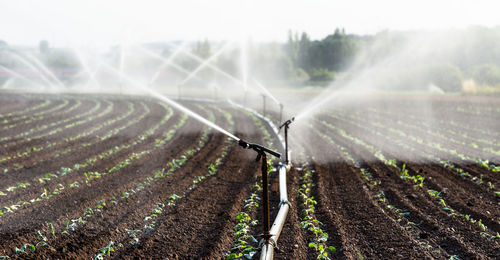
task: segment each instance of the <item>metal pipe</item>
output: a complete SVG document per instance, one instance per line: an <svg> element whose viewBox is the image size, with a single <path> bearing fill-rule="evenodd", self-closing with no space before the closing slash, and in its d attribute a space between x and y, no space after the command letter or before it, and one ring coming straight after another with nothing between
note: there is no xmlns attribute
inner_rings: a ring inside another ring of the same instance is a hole
<svg viewBox="0 0 500 260"><path fill-rule="evenodd" d="M269 201L268 180L268 176L267 157L266 153L262 152L260 156L261 156L262 164L261 171L262 169L262 174L263 196L263 237L265 241L267 245L271 236L270 233L270 220Z"/></svg>
<svg viewBox="0 0 500 260"><path fill-rule="evenodd" d="M288 126L286 126L284 131L285 133L285 164L288 164L289 163L288 152Z"/></svg>
<svg viewBox="0 0 500 260"><path fill-rule="evenodd" d="M258 155L262 156L263 154L268 153L278 158L282 157L281 156L281 154L263 146L256 144L247 142L242 139L241 138L238 142L239 145L246 149L252 149L258 153ZM258 159L260 159L259 156Z"/></svg>
<svg viewBox="0 0 500 260"><path fill-rule="evenodd" d="M270 243L269 239L271 238L270 229L270 221L269 198L269 186L268 175L267 154L265 153L270 153L274 155L279 158L280 154L260 145L249 143L241 139L238 142L240 146L246 149L252 149L257 152L257 156L256 161L262 160L261 161L262 182L263 192L262 198L263 204L262 210L263 218L263 232L262 236L264 239L266 245Z"/></svg>
<svg viewBox="0 0 500 260"><path fill-rule="evenodd" d="M269 232L271 236L269 240L265 243L262 246L260 258L262 260L269 260L273 259L274 255L274 246L275 246L283 228L290 205L287 198L286 177L287 172L291 169L290 164L280 164L279 168L279 181L280 203L280 208L277 215L275 220ZM230 104L241 108L251 112L266 121L273 130L276 135L280 141L280 143L285 149L285 142L279 134L279 130L269 119L260 114L254 110L248 108L235 103L230 100L228 100ZM240 145L246 148L251 148L256 149L252 145L257 146L259 145L250 144L240 139ZM285 151L289 159L290 151ZM285 122L289 124L294 120L292 119Z"/></svg>
<svg viewBox="0 0 500 260"><path fill-rule="evenodd" d="M277 216L276 217L275 221L272 226L270 232L271 235L272 233L271 239L275 241L276 242L277 241L279 237L285 222L289 208L289 204L283 204L285 205L281 206Z"/></svg>
<svg viewBox="0 0 500 260"><path fill-rule="evenodd" d="M279 184L280 202L281 204L286 203L288 203L287 195L286 180L287 166L289 165L280 165L279 168Z"/></svg>
<svg viewBox="0 0 500 260"><path fill-rule="evenodd" d="M262 247L260 259L263 260L269 260L273 259L274 255L274 247L278 240L284 225L290 205L287 199L286 180L286 175L289 167L283 164L279 166L280 198L280 209L270 230L271 237Z"/></svg>
<svg viewBox="0 0 500 260"><path fill-rule="evenodd" d="M268 260L273 259L274 255L274 249L273 245L268 244L264 244L266 245L263 245L261 251L260 260Z"/></svg>

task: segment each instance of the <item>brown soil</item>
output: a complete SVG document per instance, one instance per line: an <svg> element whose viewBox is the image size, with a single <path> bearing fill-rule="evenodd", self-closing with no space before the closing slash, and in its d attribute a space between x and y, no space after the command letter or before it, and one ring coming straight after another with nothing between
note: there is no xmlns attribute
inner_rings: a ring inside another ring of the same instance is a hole
<svg viewBox="0 0 500 260"><path fill-rule="evenodd" d="M118 259L224 259L234 243L235 215L242 210L253 183L259 180L260 170L253 151L244 151L234 142L216 174L193 186L193 178L208 174L207 166L219 157L226 143L226 136L211 131L205 145L171 175L160 179L152 178L147 186L141 186L146 179L198 144L206 127L190 118L166 145L154 149L157 140L182 118L177 110L168 121L140 143L96 162L84 170L78 170L46 183L37 183L39 178L64 166L70 166L116 146L133 142L138 136L161 120L166 112L156 101L141 97L85 96L56 97L1 93L0 115L13 113L11 117L23 116L18 112L51 99L51 104L26 113L27 117L52 109L68 98L68 108L79 98L82 103L81 107L69 113L56 112L45 119L13 127L0 136L12 136L41 124L48 124L84 113L100 101L104 105L92 115L98 114L106 108L105 101L112 103L115 109L109 114L73 128L69 128L46 139L25 140L2 151L2 155L15 154L33 146L80 134L96 125L125 114L131 101L136 107L130 116L105 127L76 142L62 143L24 157L0 163L0 171L5 167L22 166L1 175L0 192L23 181L33 185L11 191L0 197L0 208L38 197L45 190L52 191L62 185L66 188L49 199L22 206L11 214L4 207L0 219L0 256L7 255L12 258L57 259L92 258L112 240L115 244L111 257ZM312 125L297 123L290 128L293 166L287 177L288 195L291 207L275 253L276 259L315 259L318 253L307 245L313 241L313 234L301 227L303 206L297 192L302 182L299 167L306 167L314 172L311 194L317 202L314 215L323 224L321 228L330 235L327 244L336 247L337 252L329 255L335 259L446 259L455 255L462 259L500 259L500 239L489 238L500 231L500 197L493 192L500 189L500 175L465 161L456 160L455 164L476 177L482 177L484 184L478 184L434 162L421 160L421 153L440 154L437 150L391 132L370 122L370 112L379 118L391 113L393 117L376 121L405 132L409 136L426 136L427 140L439 143L444 147L465 153L480 152L480 148L469 147L470 137L500 142L495 132L500 124L496 98L478 98L461 103L461 97L432 97L425 101L415 98L365 100L366 110L340 111L335 119L325 114L317 117L334 125L349 135L377 149L388 159L395 159L399 168L404 164L410 176L421 175L425 178L423 187L417 187L410 181L401 179L399 170L380 161L371 150L360 142L354 142L315 120ZM248 114L223 103L214 104L184 101L185 105L206 117L211 113L215 115L216 123L226 129L233 127L236 136L258 143L264 143L264 137ZM82 180L84 172L93 171L103 172L134 154L151 149L151 153L133 161L126 167L75 188L69 188L71 183ZM417 118L424 118L420 106L425 103L436 113L436 131L446 136L427 135ZM144 113L143 102L150 111L145 118L104 141L85 147L79 147L80 143L97 140L98 136L123 125ZM460 215L451 216L436 199L428 195L430 190L438 191L448 207L483 223L488 228L486 232ZM75 230L65 233L65 222L78 219L88 208L93 209L103 199L106 203ZM173 194L182 195L173 206L166 206L155 217L152 229L144 229L151 222L145 220L160 203L166 203ZM274 174L271 178L271 220L277 214L279 199L277 178ZM16 253L15 249L29 243L36 245L36 252ZM231 114L236 125L231 125L216 107ZM494 153L482 152L494 163L500 162ZM69 148L75 151L53 159L56 154ZM255 237L262 232L260 224L250 231ZM129 231L139 230L136 243L131 239ZM361 174L361 167L372 174L371 180ZM445 119L452 119L464 126L447 124ZM45 133L54 129L57 125L26 137ZM469 137L459 137L458 131L468 131ZM251 217L260 220L260 207ZM39 244L43 240L36 232L47 238L46 246ZM365 115L355 121L349 116L357 114ZM127 198L121 198L125 191L132 191ZM383 202L376 196L382 192L385 196ZM485 127L476 130L471 122ZM448 142L447 137L464 143ZM348 161L346 153L357 163ZM334 143L324 138L323 134L329 136ZM497 188L487 187L488 181ZM48 224L54 226L54 236ZM269 113L276 120L276 113Z"/></svg>

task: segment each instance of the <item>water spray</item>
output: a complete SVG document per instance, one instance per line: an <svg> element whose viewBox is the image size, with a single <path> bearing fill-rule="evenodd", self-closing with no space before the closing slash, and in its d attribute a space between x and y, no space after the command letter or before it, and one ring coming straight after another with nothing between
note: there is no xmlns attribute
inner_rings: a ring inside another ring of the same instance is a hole
<svg viewBox="0 0 500 260"><path fill-rule="evenodd" d="M254 78L253 79L253 80L258 87L268 96L277 104L279 105L281 104L275 96L260 82Z"/></svg>
<svg viewBox="0 0 500 260"><path fill-rule="evenodd" d="M268 153L280 159L281 154L263 146L256 144L247 142L241 139L238 142L240 146L246 149L252 149L257 152L256 162L261 161L263 196L263 232L262 236L267 245L270 241L270 239L273 235L270 232L270 220L269 199L268 182L268 178L267 153Z"/></svg>
<svg viewBox="0 0 500 260"><path fill-rule="evenodd" d="M214 60L224 52L225 52L227 48L231 45L231 42L230 42L228 43L227 43L215 53L211 56L206 59L181 82L180 85L183 85L196 75L197 73L206 67Z"/></svg>
<svg viewBox="0 0 500 260"><path fill-rule="evenodd" d="M37 73L41 80L45 82L46 83L48 87L53 87L54 85L45 75L45 74L41 72L41 71L25 58L13 51L10 51L10 55L19 61L24 65L26 66L34 72Z"/></svg>
<svg viewBox="0 0 500 260"><path fill-rule="evenodd" d="M266 114L266 97L263 93L262 95L263 101L263 113L262 113L264 117Z"/></svg>
<svg viewBox="0 0 500 260"><path fill-rule="evenodd" d="M18 78L36 86L43 87L43 86L36 82L31 80L28 78L20 74L15 71L1 65L0 66L0 70L3 70L12 75L13 77Z"/></svg>
<svg viewBox="0 0 500 260"><path fill-rule="evenodd" d="M126 75L125 74L121 74L123 78L127 81L134 87L145 91L154 97L164 102L185 113L202 123L212 128L233 139L240 142L240 139L226 130L217 125L178 103L170 99L156 91L152 89L146 85L138 83ZM121 72L109 64L105 64L108 69L113 72L119 75Z"/></svg>
<svg viewBox="0 0 500 260"><path fill-rule="evenodd" d="M176 58L175 57L174 55L178 55L176 51L167 58L166 58L158 54L146 49L145 48L140 46L136 46L136 49L145 54L155 59L162 61L162 63L150 80L150 85L152 85L157 79L160 75L161 71L167 66L169 66L184 74L188 75L192 72L185 69L174 62L172 57ZM182 52L182 49L178 51Z"/></svg>
<svg viewBox="0 0 500 260"><path fill-rule="evenodd" d="M169 59L164 59L164 58L158 55L159 57L162 61L162 63L153 75L151 79L150 80L150 85L152 85L158 78L163 70L164 69L173 62L173 61L185 46L187 42L183 41L168 58ZM156 58L157 54L152 53L151 54L149 50L144 50L142 51L147 52L148 55L153 56ZM190 73L186 71L188 75Z"/></svg>
<svg viewBox="0 0 500 260"><path fill-rule="evenodd" d="M279 103L280 110L279 123L280 125L282 121L283 111L284 105L281 103Z"/></svg>
<svg viewBox="0 0 500 260"><path fill-rule="evenodd" d="M261 145L245 141L239 138L222 128L218 126L194 112L174 101L166 97L154 90L143 84L137 83L122 72L113 67L108 65L109 69L118 74L124 79L131 83L133 86L141 88L153 96L178 109L186 113L192 117L205 124L220 132L237 141L240 146L246 149L251 149L257 152L256 162L261 161L262 182L263 190L263 232L262 236L267 245L270 243L273 236L270 232L271 228L270 223L269 196L268 166L267 163L267 153L280 159L281 154ZM187 79L188 80L191 75L194 76L196 72L195 70ZM208 60L207 62L204 64L208 64Z"/></svg>
<svg viewBox="0 0 500 260"><path fill-rule="evenodd" d="M254 77L253 79L254 83L269 97L280 107L280 116L278 124L281 124L282 120L283 108L284 105L269 91L266 87L257 80ZM265 115L265 112L262 114ZM265 104L264 105L265 107Z"/></svg>
<svg viewBox="0 0 500 260"><path fill-rule="evenodd" d="M285 140L285 164L287 164L288 166L289 160L288 143L288 130L289 126L295 119L295 117L292 117L292 118L283 123L279 128L279 129L284 128Z"/></svg>
<svg viewBox="0 0 500 260"><path fill-rule="evenodd" d="M230 74L220 69L220 68L209 63L208 64L207 62L206 67L209 68L223 76L224 76L229 79L240 85L243 85L243 82ZM200 63L204 63L205 61L206 60L184 49L181 49L181 52L199 62Z"/></svg>

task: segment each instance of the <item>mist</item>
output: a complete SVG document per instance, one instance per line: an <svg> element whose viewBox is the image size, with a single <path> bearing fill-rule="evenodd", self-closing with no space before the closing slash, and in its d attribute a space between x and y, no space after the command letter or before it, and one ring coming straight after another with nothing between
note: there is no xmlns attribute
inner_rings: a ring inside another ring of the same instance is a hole
<svg viewBox="0 0 500 260"><path fill-rule="evenodd" d="M401 111L411 106L409 121L417 120L423 130L417 133L414 140L433 140L439 132L443 117L456 118L457 122L467 121L469 127L483 123L482 119L461 114L439 106L439 102L460 98L458 102L473 107L482 102L475 94L494 93L500 90L500 77L495 78L495 55L500 55L496 48L490 49L491 56L482 47L499 42L500 31L496 28L470 27L458 30L404 31L383 31L373 35L348 34L342 27L324 39L312 40L307 34L288 31L288 42L255 42L244 36L238 41L211 41L207 39L196 41L175 41L134 44L126 42L103 49L79 45L62 48L52 47L48 41L40 41L38 46L20 48L3 43L0 52L1 87L3 91L25 91L43 93L101 93L129 96L152 96L180 101L198 100L223 102L229 100L244 105L269 116L278 124L292 117L297 119L297 135L308 136L312 133L310 127L326 115L349 116L353 118L361 113L364 124L373 127L385 122L396 127L387 133L373 132L368 134L389 136L401 134L396 126L406 126L397 120L395 122L381 118L377 111L385 111L388 117L394 111ZM326 45L338 52L331 58L315 59L317 51L325 51ZM475 149L464 151L457 148L459 153L466 153L471 158L486 158L484 153ZM398 146L389 147L396 155L412 144L407 139ZM439 151L441 160L453 160L448 151ZM494 132L498 124L485 124L486 132ZM496 153L486 155L488 160L499 161ZM412 160L427 160L426 156L415 154ZM358 138L369 138L358 128ZM490 73L487 79L481 76ZM497 149L485 146L484 149Z"/></svg>

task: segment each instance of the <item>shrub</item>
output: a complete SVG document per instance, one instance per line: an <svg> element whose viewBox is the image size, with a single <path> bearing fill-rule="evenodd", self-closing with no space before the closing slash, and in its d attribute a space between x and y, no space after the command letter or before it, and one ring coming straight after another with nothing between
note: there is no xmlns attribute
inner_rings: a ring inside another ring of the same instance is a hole
<svg viewBox="0 0 500 260"><path fill-rule="evenodd" d="M334 72L332 72L325 68L321 68L319 69L313 68L310 72L310 80L313 81L320 81L318 82L325 81L331 81L333 80L335 75Z"/></svg>
<svg viewBox="0 0 500 260"><path fill-rule="evenodd" d="M483 85L495 86L500 84L500 69L497 65L491 64L486 64L475 67L472 72L472 76L475 81Z"/></svg>

